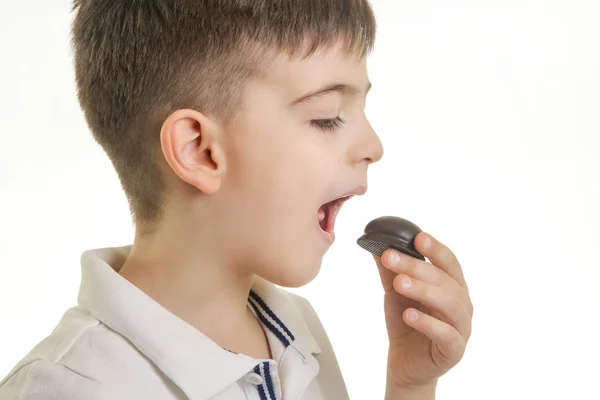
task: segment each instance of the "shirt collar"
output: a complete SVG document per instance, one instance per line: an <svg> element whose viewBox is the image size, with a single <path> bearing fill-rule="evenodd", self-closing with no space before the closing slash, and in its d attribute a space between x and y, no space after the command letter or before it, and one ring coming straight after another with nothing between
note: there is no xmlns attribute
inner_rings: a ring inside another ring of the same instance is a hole
<svg viewBox="0 0 600 400"><path fill-rule="evenodd" d="M167 310L118 273L133 246L129 245L120 247L92 249L81 253L81 284L78 299L79 304L90 312L103 323L126 338L191 398L210 398L242 377L254 368L260 361L246 355L233 353L221 347L201 332ZM322 351L288 292L261 278L256 276L249 298L250 304L260 321L284 344L292 346L305 358Z"/></svg>

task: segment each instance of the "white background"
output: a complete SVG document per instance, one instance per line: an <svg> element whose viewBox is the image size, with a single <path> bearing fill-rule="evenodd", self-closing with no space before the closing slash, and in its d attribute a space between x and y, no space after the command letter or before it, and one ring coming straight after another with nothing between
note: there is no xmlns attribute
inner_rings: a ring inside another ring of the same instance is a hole
<svg viewBox="0 0 600 400"><path fill-rule="evenodd" d="M383 398L387 349L380 280L370 256L354 243L368 220L381 215L396 215L409 219L453 249L463 265L475 307L473 334L462 362L439 381L439 399L600 399L596 380L599 372L600 198L600 50L600 7L598 1L469 1L414 1L380 0L373 3L379 22L378 41L369 65L373 87L366 111L387 149L383 161L371 168L369 194L348 203L338 220L336 244L326 256L321 274L308 286L292 290L310 299L329 333L353 400ZM84 249L129 244L133 238L126 200L108 158L91 138L76 100L69 43L70 1L14 1L0 0L0 375L4 376L39 341L52 330L65 310L75 304L80 277L79 258Z"/></svg>

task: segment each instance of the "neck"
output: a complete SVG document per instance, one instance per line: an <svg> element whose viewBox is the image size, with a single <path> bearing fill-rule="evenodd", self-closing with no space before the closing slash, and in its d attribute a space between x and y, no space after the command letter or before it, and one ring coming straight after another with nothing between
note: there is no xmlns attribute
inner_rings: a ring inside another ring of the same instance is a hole
<svg viewBox="0 0 600 400"><path fill-rule="evenodd" d="M234 259L227 256L227 251L219 250L214 233L207 230L190 232L185 230L185 226L190 226L189 222L180 226L171 225L163 228L151 238L136 237L129 255L118 273L124 277L172 313L196 328L220 345L234 347L236 333L256 325L255 317L247 307L247 300L255 275L248 269L236 264Z"/></svg>

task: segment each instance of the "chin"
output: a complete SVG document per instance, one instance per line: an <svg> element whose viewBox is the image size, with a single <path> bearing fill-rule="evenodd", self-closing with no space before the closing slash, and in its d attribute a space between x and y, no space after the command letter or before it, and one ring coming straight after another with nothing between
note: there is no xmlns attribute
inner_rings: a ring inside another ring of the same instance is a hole
<svg viewBox="0 0 600 400"><path fill-rule="evenodd" d="M322 258L301 263L295 263L291 262L279 264L270 269L270 273L264 274L261 276L265 279L279 286L290 288L296 288L304 286L314 280L320 271L322 262Z"/></svg>

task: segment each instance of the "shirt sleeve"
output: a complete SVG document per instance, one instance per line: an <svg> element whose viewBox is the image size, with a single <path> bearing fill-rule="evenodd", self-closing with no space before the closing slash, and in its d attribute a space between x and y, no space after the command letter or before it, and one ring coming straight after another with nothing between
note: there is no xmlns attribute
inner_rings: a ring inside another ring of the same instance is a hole
<svg viewBox="0 0 600 400"><path fill-rule="evenodd" d="M46 360L36 360L22 366L6 378L0 387L0 400L101 400L99 383L91 379L69 369L62 365L53 363Z"/></svg>

